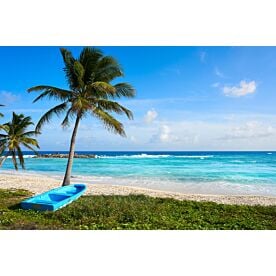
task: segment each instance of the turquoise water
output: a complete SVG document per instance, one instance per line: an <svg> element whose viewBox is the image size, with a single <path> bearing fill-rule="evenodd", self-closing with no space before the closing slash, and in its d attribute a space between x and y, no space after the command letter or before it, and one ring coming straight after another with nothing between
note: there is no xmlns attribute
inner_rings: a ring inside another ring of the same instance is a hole
<svg viewBox="0 0 276 276"><path fill-rule="evenodd" d="M107 183L121 185L127 185L138 186L148 188L184 192L208 193L213 194L245 194L268 195L276 195L276 152L95 152L98 158L94 159L75 159L73 167L73 177L88 183ZM38 159L27 156L28 152L26 152L26 162L27 172L33 172L60 176L65 172L66 159ZM5 162L2 170L12 170L13 168L10 159Z"/></svg>

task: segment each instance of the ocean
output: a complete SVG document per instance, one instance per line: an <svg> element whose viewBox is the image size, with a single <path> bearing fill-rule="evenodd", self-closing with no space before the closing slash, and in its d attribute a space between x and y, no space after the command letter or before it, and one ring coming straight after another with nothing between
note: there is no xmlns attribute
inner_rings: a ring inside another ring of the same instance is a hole
<svg viewBox="0 0 276 276"><path fill-rule="evenodd" d="M169 191L189 193L215 194L238 195L257 195L276 196L276 152L166 152L97 152L88 152L78 151L79 154L94 154L98 157L94 159L75 159L72 172L72 180L76 179L85 183L109 184L133 186ZM25 173L34 173L50 175L59 177L63 175L66 167L66 159L39 159L33 158L32 152L24 152L25 158L26 169ZM13 167L11 159L7 159L0 171L0 172L13 171ZM39 152L42 153L57 153L57 151L52 152Z"/></svg>

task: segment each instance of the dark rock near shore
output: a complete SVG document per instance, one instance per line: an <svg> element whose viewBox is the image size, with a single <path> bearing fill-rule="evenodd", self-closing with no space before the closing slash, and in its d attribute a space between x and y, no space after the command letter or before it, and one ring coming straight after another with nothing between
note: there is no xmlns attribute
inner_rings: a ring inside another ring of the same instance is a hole
<svg viewBox="0 0 276 276"><path fill-rule="evenodd" d="M69 155L67 154L61 154L58 153L54 154L40 154L33 157L34 158L68 158ZM74 158L83 158L87 159L92 158L96 158L96 155L92 154L76 154L75 153Z"/></svg>

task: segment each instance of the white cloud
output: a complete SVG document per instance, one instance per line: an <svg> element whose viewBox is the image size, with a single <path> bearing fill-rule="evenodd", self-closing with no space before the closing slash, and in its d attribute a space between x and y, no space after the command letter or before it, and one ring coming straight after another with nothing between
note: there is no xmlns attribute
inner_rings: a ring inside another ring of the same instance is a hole
<svg viewBox="0 0 276 276"><path fill-rule="evenodd" d="M163 127L162 125L160 129L160 133L159 137L162 142L168 142L170 139L170 134L171 130L170 129L167 125L163 125Z"/></svg>
<svg viewBox="0 0 276 276"><path fill-rule="evenodd" d="M8 104L12 103L16 101L20 98L19 96L14 94L11 92L5 91L1 91L0 94L0 100L2 104L5 103L3 104Z"/></svg>
<svg viewBox="0 0 276 276"><path fill-rule="evenodd" d="M258 138L262 138L271 136L275 134L275 129L270 125L265 124L257 121L249 121L243 125L239 126L232 127L228 133L220 138L218 139L226 140L241 139Z"/></svg>
<svg viewBox="0 0 276 276"><path fill-rule="evenodd" d="M225 75L216 67L215 66L215 71L214 71L216 76L220 77L221 78L225 78Z"/></svg>
<svg viewBox="0 0 276 276"><path fill-rule="evenodd" d="M218 117L223 119L215 121L211 118L204 117L195 119L194 115L192 119L180 120L157 120L150 124L145 124L142 119L137 122L131 121L125 128L128 139L124 138L109 132L103 128L93 126L92 131L85 128L80 128L77 138L77 150L204 150L276 150L276 116L273 114L264 116L260 115L230 114L219 114L215 114L214 117ZM56 124L56 129L47 129L49 125L45 125L45 129L40 137L40 144L43 150L68 150L71 136L60 127L60 124ZM48 142L53 140L63 143L57 146Z"/></svg>
<svg viewBox="0 0 276 276"><path fill-rule="evenodd" d="M158 113L153 109L150 110L149 109L144 117L144 121L148 124L152 123L157 117L158 115Z"/></svg>
<svg viewBox="0 0 276 276"><path fill-rule="evenodd" d="M223 91L224 95L232 97L239 97L244 96L248 94L252 94L255 93L257 86L255 81L247 82L243 80L242 80L239 85L240 86L235 86L229 87L231 86L225 86L223 87Z"/></svg>
<svg viewBox="0 0 276 276"><path fill-rule="evenodd" d="M148 145L153 145L153 143L156 147L158 144L161 148L163 144L164 145L171 145L172 142L179 142L179 138L175 135L174 136L175 129L173 123L172 124L172 127L168 125L170 124L160 122L159 127L156 125L150 129L148 129L148 134L151 133L151 136L144 137L144 143L146 143ZM146 130L143 131L146 132ZM167 122L170 123L171 123L171 122ZM172 129L173 127L173 131Z"/></svg>
<svg viewBox="0 0 276 276"><path fill-rule="evenodd" d="M207 54L205 51L201 51L203 52L200 52L199 56L200 54L200 60L203 64L204 63L206 62L206 58Z"/></svg>
<svg viewBox="0 0 276 276"><path fill-rule="evenodd" d="M129 138L131 142L137 142L137 140L135 136L131 135Z"/></svg>
<svg viewBox="0 0 276 276"><path fill-rule="evenodd" d="M276 118L273 116L267 120L266 119L254 120L246 120L241 116L237 115L231 120L223 120L219 122L215 122L203 120L167 121L159 122L158 124L146 125L138 129L134 128L129 129L129 133L138 137L136 145L138 145L142 148L154 150L257 150L276 149Z"/></svg>
<svg viewBox="0 0 276 276"><path fill-rule="evenodd" d="M172 134L171 128L167 125L161 125L159 132L159 133L158 137L161 142L165 143L170 142L174 142L178 140L178 137Z"/></svg>

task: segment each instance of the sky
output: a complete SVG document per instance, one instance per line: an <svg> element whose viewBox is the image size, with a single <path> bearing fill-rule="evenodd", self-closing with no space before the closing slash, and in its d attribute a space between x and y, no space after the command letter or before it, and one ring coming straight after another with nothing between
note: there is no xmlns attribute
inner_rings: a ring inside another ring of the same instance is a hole
<svg viewBox="0 0 276 276"><path fill-rule="evenodd" d="M105 54L115 57L123 67L125 76L115 80L114 84L118 82L128 82L136 88L136 97L132 99L120 99L119 102L134 112L134 121L121 116L115 117L124 123L127 138L124 138L109 132L94 117L87 117L81 121L77 139L76 150L91 151L103 150L126 151L167 151L248 150L276 150L276 47L120 47L106 47L99 47ZM46 47L0 47L0 103L5 105L0 110L6 117L0 119L1 124L11 119L12 111L31 116L35 124L44 113L59 102L45 100L32 103L38 92L26 93L27 88L38 85L50 85L62 88L68 88L63 69L63 63L59 47ZM42 128L42 133L38 138L41 150L68 150L72 127L64 130L61 126L62 117L56 117ZM82 47L64 47L72 51L76 58L79 54Z"/></svg>

